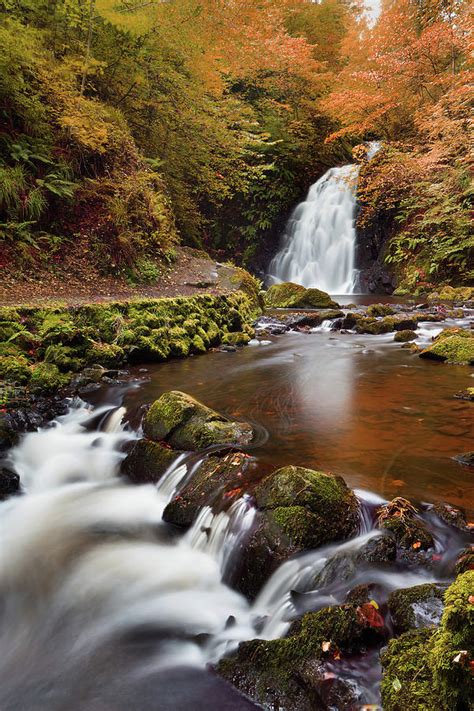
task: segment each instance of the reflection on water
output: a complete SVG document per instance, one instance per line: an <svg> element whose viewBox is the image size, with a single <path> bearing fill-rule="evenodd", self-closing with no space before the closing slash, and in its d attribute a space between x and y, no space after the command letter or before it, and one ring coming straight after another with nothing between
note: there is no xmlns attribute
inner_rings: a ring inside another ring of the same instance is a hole
<svg viewBox="0 0 474 711"><path fill-rule="evenodd" d="M453 394L471 384L469 368L422 361L393 342L393 336L363 336L330 333L292 334L275 338L269 346L244 348L236 353L215 352L202 356L150 366L144 386L127 393L124 404L138 415L139 406L156 398L165 390L178 389L185 390L209 405L234 417L248 419L264 427L270 433L253 450L262 469L289 464L305 465L344 475L350 486L368 489L387 497L402 495L425 501L446 500L474 508L474 487L470 470L452 460L453 455L472 449L472 403L452 399Z"/></svg>

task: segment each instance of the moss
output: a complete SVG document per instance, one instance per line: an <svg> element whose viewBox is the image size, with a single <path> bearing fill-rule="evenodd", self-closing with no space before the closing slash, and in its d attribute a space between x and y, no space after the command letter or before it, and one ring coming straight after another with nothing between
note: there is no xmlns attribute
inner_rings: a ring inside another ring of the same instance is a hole
<svg viewBox="0 0 474 711"><path fill-rule="evenodd" d="M241 332L237 332L235 333L228 333L223 335L222 342L224 344L233 345L238 346L245 345L249 343L251 339L249 335L245 333Z"/></svg>
<svg viewBox="0 0 474 711"><path fill-rule="evenodd" d="M67 381L67 376L62 375L56 365L49 363L41 362L34 365L31 370L31 375L30 386L34 391L43 392L48 392L53 391L63 386Z"/></svg>
<svg viewBox="0 0 474 711"><path fill-rule="evenodd" d="M290 506L286 507L278 507L271 512L271 519L284 533L289 539L292 545L305 548L311 548L316 547L319 543L320 537L318 529L320 522L319 518L302 506Z"/></svg>
<svg viewBox="0 0 474 711"><path fill-rule="evenodd" d="M388 601L388 606L396 629L400 632L404 632L416 627L422 627L431 626L439 623L439 618L441 617L442 605L445 590L438 585L432 583L429 583L394 591L390 595Z"/></svg>
<svg viewBox="0 0 474 711"><path fill-rule="evenodd" d="M392 315L396 313L394 309L390 306L386 304L373 304L368 307L367 312L368 316L373 317L383 316L387 316Z"/></svg>
<svg viewBox="0 0 474 711"><path fill-rule="evenodd" d="M306 289L303 286L289 282L283 283L271 286L265 294L265 303L267 307L272 308L338 308L338 304L332 300L330 296L325 292L315 289Z"/></svg>
<svg viewBox="0 0 474 711"><path fill-rule="evenodd" d="M425 358L461 364L474 364L474 332L458 329L446 329L437 336L431 345L420 353L420 357Z"/></svg>
<svg viewBox="0 0 474 711"><path fill-rule="evenodd" d="M124 350L119 345L106 343L95 342L87 349L85 356L87 362L91 364L99 363L100 365L109 366L114 366L124 361Z"/></svg>
<svg viewBox="0 0 474 711"><path fill-rule="evenodd" d="M441 301L466 302L474 299L474 288L470 287L454 287L447 285L442 287L438 290L428 295L427 300L431 303Z"/></svg>
<svg viewBox="0 0 474 711"><path fill-rule="evenodd" d="M394 341L404 343L415 340L418 337L415 331L407 329L405 330L397 331L394 336Z"/></svg>
<svg viewBox="0 0 474 711"><path fill-rule="evenodd" d="M57 365L59 369L65 372L70 371L74 372L80 369L83 364L83 360L78 355L75 349L71 347L58 344L52 344L47 347L44 356L44 361Z"/></svg>
<svg viewBox="0 0 474 711"><path fill-rule="evenodd" d="M0 378L13 383L22 384L26 383L30 380L31 373L28 360L22 355L4 355L0 357Z"/></svg>
<svg viewBox="0 0 474 711"><path fill-rule="evenodd" d="M342 478L300 467L289 466L276 471L261 482L255 489L255 496L258 507L264 510L278 510L278 519L285 522L286 530L291 537L298 538L301 533L301 511L297 523L297 530L292 529L290 515L284 516L282 508L302 508L312 513L315 529L311 533L313 545L346 537L356 532L358 527L358 503L354 495L348 488Z"/></svg>
<svg viewBox="0 0 474 711"><path fill-rule="evenodd" d="M174 451L167 447L155 442L143 439L138 441L126 458L123 463L122 468L127 477L136 484L151 483L157 483L166 471L176 460L180 456L181 452Z"/></svg>
<svg viewBox="0 0 474 711"><path fill-rule="evenodd" d="M403 518L394 516L386 519L380 523L380 527L393 533L398 545L406 549L410 549L416 546L416 550L426 550L434 546L434 542L432 536L421 520L414 517Z"/></svg>
<svg viewBox="0 0 474 711"><path fill-rule="evenodd" d="M383 670L383 676L381 686L382 702L384 711L435 711L448 711L440 705L437 696L433 690L433 681L431 671L428 665L428 650L434 634L433 630L425 629L405 633L400 638L391 640L387 648L381 655Z"/></svg>
<svg viewBox="0 0 474 711"><path fill-rule="evenodd" d="M78 326L74 321L71 315L66 312L52 311L41 311L36 315L39 322L37 333L42 343L68 343L72 341L80 334L80 330Z"/></svg>

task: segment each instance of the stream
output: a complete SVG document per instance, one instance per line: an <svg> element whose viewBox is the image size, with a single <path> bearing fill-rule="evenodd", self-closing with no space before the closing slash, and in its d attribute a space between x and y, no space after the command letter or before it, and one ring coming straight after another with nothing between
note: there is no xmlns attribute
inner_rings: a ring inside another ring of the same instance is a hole
<svg viewBox="0 0 474 711"><path fill-rule="evenodd" d="M219 352L133 369L123 382L102 387L81 400L72 401L68 412L49 427L26 435L10 455L10 464L20 475L25 494L0 503L0 650L0 708L4 711L120 711L127 709L229 710L257 708L210 670L223 655L231 653L242 640L273 639L286 635L293 620L304 612L343 602L348 590L367 579L367 571L356 570L348 580L333 576L315 586L314 582L329 560L356 552L374 536L374 512L379 505L397 494L419 502L447 501L473 511L474 486L454 456L471 448L472 426L468 402L453 399L454 393L469 386L469 369L423 361L393 342L393 334L372 336L333 332L325 324L309 333L291 333L260 340L236 352ZM229 585L241 542L252 528L255 513L251 499L245 495L216 515L205 504L190 530L182 535L161 520L165 506L201 460L182 456L156 485L130 486L120 476L120 462L138 436L144 406L172 388L183 390L229 416L252 422L257 437L247 451L253 457L252 476L257 479L277 467L293 463L342 475L361 501L360 531L356 538L308 552L280 566L252 604ZM426 568L370 569L370 581L378 587L382 603L393 589L447 579L449 567L466 542L424 508L423 515L434 536L436 564ZM352 683L359 701L355 708L379 704L379 659L374 654L340 663L336 674ZM417 334L420 344L431 337L440 324L420 324Z"/></svg>

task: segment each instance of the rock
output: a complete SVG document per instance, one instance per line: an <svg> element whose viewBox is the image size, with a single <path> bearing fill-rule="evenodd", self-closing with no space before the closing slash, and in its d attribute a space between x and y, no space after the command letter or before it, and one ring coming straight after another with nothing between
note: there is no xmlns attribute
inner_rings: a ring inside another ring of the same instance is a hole
<svg viewBox="0 0 474 711"><path fill-rule="evenodd" d="M378 303L380 304L372 304L367 308L367 312L368 316L372 317L383 316L387 316L395 314L396 312L390 305L384 304Z"/></svg>
<svg viewBox="0 0 474 711"><path fill-rule="evenodd" d="M18 440L18 434L16 430L13 426L10 417L5 412L0 412L0 451L8 449L16 444Z"/></svg>
<svg viewBox="0 0 474 711"><path fill-rule="evenodd" d="M143 439L136 442L132 449L123 462L122 467L123 472L134 484L157 483L166 471L176 460L183 453L153 441Z"/></svg>
<svg viewBox="0 0 474 711"><path fill-rule="evenodd" d="M453 287L448 285L441 287L439 291L435 291L427 296L427 301L430 303L441 301L464 302L472 300L474 297L474 288L470 287Z"/></svg>
<svg viewBox="0 0 474 711"><path fill-rule="evenodd" d="M172 447L182 450L201 450L213 445L246 445L252 440L253 434L252 428L248 423L232 421L209 408L185 393L177 391L171 391L163 394L159 399L154 402L144 419L143 429L146 436L155 441L166 440Z"/></svg>
<svg viewBox="0 0 474 711"><path fill-rule="evenodd" d="M225 345L239 346L246 345L250 342L251 338L247 333L239 332L234 332L232 333L225 333L222 338L222 343Z"/></svg>
<svg viewBox="0 0 474 711"><path fill-rule="evenodd" d="M297 552L315 548L325 543L345 539L355 534L359 526L359 507L357 499L342 478L299 467L290 466L281 469L266 477L256 488L254 493L257 506L261 513L258 525L244 548L239 567L236 584L239 590L251 598L255 597L264 583L281 563Z"/></svg>
<svg viewBox="0 0 474 711"><path fill-rule="evenodd" d="M350 708L359 701L354 695L354 690L341 679L333 694L327 684L325 662L331 662L340 655L357 652L384 639L386 633L383 619L371 604L367 606L344 605L327 608L303 616L295 634L284 639L269 641L255 640L241 644L235 656L221 660L217 671L225 678L266 708L283 708L287 711L323 711L329 708ZM343 705L327 706L331 699L335 703Z"/></svg>
<svg viewBox="0 0 474 711"><path fill-rule="evenodd" d="M313 288L307 289L300 285L288 282L271 286L265 294L265 303L268 308L322 308L336 309L340 306L331 299L330 295L323 291Z"/></svg>
<svg viewBox="0 0 474 711"><path fill-rule="evenodd" d="M398 590L391 593L388 599L388 607L397 633L405 632L411 629L417 629L439 625L443 610L443 600L447 585L428 583Z"/></svg>
<svg viewBox="0 0 474 711"><path fill-rule="evenodd" d="M464 511L449 504L445 503L437 503L432 509L440 519L449 525L462 531L468 531L468 526L466 516ZM474 467L474 453L472 453L473 457L472 464Z"/></svg>
<svg viewBox="0 0 474 711"><path fill-rule="evenodd" d="M400 331L409 330L413 331L418 327L418 322L416 318L412 318L402 317L397 320L394 327L396 331Z"/></svg>
<svg viewBox="0 0 474 711"><path fill-rule="evenodd" d="M419 516L417 511L411 503L401 497L397 497L390 502L379 509L378 516L378 526L389 531L393 534L398 546L403 549L410 549L415 551L426 550L434 546L434 541L432 536L425 524Z"/></svg>
<svg viewBox="0 0 474 711"><path fill-rule="evenodd" d="M17 493L20 489L20 480L19 475L6 468L0 468L0 501L4 500Z"/></svg>
<svg viewBox="0 0 474 711"><path fill-rule="evenodd" d="M455 394L453 398L470 401L474 401L474 387L469 387L465 390L461 391Z"/></svg>
<svg viewBox="0 0 474 711"><path fill-rule="evenodd" d="M473 694L471 666L474 643L474 605L472 601L474 586L474 571L467 571L458 577L444 594L444 608L439 629L428 629L412 630L391 641L381 655L383 675L381 688L383 711L399 711L403 709L434 709L442 711L472 708Z"/></svg>
<svg viewBox="0 0 474 711"><path fill-rule="evenodd" d="M433 343L420 353L420 357L424 358L461 364L474 364L474 332L460 329L445 329L434 339Z"/></svg>
<svg viewBox="0 0 474 711"><path fill-rule="evenodd" d="M458 557L454 568L454 572L456 576L461 574L469 570L474 571L474 545L470 545L465 548Z"/></svg>
<svg viewBox="0 0 474 711"><path fill-rule="evenodd" d="M169 503L163 512L163 521L185 528L190 526L203 506L219 504L225 499L230 500L242 494L242 487L249 460L245 454L238 452L232 452L222 457L210 456L202 462L190 480Z"/></svg>
<svg viewBox="0 0 474 711"><path fill-rule="evenodd" d="M394 341L404 343L415 340L417 336L416 332L412 330L402 330L400 331L396 331L394 338Z"/></svg>
<svg viewBox="0 0 474 711"><path fill-rule="evenodd" d="M454 459L461 464L465 465L466 466L474 466L474 451L470 451L472 452L467 452L462 454L456 455L456 456L452 458Z"/></svg>
<svg viewBox="0 0 474 711"><path fill-rule="evenodd" d="M337 581L349 580L352 577L362 568L374 564L378 566L385 566L396 560L396 544L394 540L391 536L381 534L371 539L363 546L359 550L337 553L329 559L315 579L314 587L318 588L329 585Z"/></svg>

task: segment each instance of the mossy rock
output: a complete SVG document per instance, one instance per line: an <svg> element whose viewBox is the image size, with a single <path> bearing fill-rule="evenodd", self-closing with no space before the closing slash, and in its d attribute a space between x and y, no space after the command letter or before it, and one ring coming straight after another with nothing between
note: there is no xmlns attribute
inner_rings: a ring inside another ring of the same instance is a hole
<svg viewBox="0 0 474 711"><path fill-rule="evenodd" d="M382 665L384 670L381 688L384 711L401 711L407 709L419 709L423 711L465 711L473 707L474 697L471 668L474 646L474 605L473 601L474 571L470 570L460 575L444 594L444 607L440 628L434 629L430 628L407 632L397 639L392 640L381 656Z"/></svg>
<svg viewBox="0 0 474 711"><path fill-rule="evenodd" d="M134 483L139 484L152 483L156 484L161 478L172 464L181 456L182 452L176 451L162 445L162 444L148 440L143 439L136 442L130 452L122 463L122 470L127 477Z"/></svg>
<svg viewBox="0 0 474 711"><path fill-rule="evenodd" d="M226 444L245 445L251 441L253 434L251 426L247 423L232 421L204 405L187 394L179 391L171 391L164 394L153 403L143 422L144 433L149 438L156 441L166 440L175 448L182 450L201 450L213 445L222 445Z"/></svg>
<svg viewBox="0 0 474 711"><path fill-rule="evenodd" d="M446 285L427 296L427 302L434 303L440 301L465 302L474 299L474 288L470 287L454 287Z"/></svg>
<svg viewBox="0 0 474 711"><path fill-rule="evenodd" d="M315 308L336 309L340 306L331 299L330 295L325 292L318 289L312 288L307 289L300 285L288 282L271 286L265 294L265 305L269 308Z"/></svg>
<svg viewBox="0 0 474 711"><path fill-rule="evenodd" d="M251 338L248 334L241 332L237 332L235 333L227 333L223 335L222 339L222 343L226 345L230 345L239 346L246 345L250 342Z"/></svg>
<svg viewBox="0 0 474 711"><path fill-rule="evenodd" d="M369 317L374 317L387 316L395 314L396 312L390 305L384 304L379 303L370 305L367 309L367 313Z"/></svg>
<svg viewBox="0 0 474 711"><path fill-rule="evenodd" d="M380 534L370 539L359 549L350 551L340 552L330 557L328 561L317 575L314 582L314 587L318 589L336 582L341 582L356 576L363 568L370 569L374 564L378 569L390 566L396 560L396 543L390 535Z"/></svg>
<svg viewBox="0 0 474 711"><path fill-rule="evenodd" d="M347 696L348 688L338 702L333 696L334 707L328 697L323 705L325 683L324 664L325 659L331 660L335 651L350 654L380 642L384 637L383 619L379 618L382 626L371 626L364 606L348 604L323 609L315 613L307 613L297 625L297 632L284 639L269 641L254 640L240 645L235 656L220 661L217 672L266 708L284 708L288 711L311 711L329 708L350 708L357 703L357 698ZM324 651L327 644L329 649Z"/></svg>
<svg viewBox="0 0 474 711"><path fill-rule="evenodd" d="M400 331L409 330L413 331L417 328L418 324L418 320L414 317L398 317L394 326L396 331Z"/></svg>
<svg viewBox="0 0 474 711"><path fill-rule="evenodd" d="M431 671L428 665L429 647L431 645L434 633L432 628L407 632L397 639L391 640L381 655L383 674L381 686L382 704L384 711L439 711L449 711L438 704L439 700L433 689L433 680Z"/></svg>
<svg viewBox="0 0 474 711"><path fill-rule="evenodd" d="M460 364L474 364L474 332L458 329L447 329L442 332L434 339L433 343L420 353L421 358L443 361Z"/></svg>
<svg viewBox="0 0 474 711"><path fill-rule="evenodd" d="M169 503L163 512L163 521L185 528L191 526L202 507L207 505L212 506L216 504L220 505L227 492L233 492L233 495L237 495L241 492L242 480L248 466L248 458L238 451L221 456L210 456L202 462L192 478Z"/></svg>
<svg viewBox="0 0 474 711"><path fill-rule="evenodd" d="M108 367L112 367L123 362L125 354L123 348L115 344L103 343L99 342L95 342L86 350L85 357L88 364L99 364Z"/></svg>
<svg viewBox="0 0 474 711"><path fill-rule="evenodd" d="M236 587L249 598L255 597L265 582L281 563L296 553L317 547L325 543L348 538L359 530L359 508L357 500L342 478L303 468L290 466L276 471L257 485L254 492L256 503L260 511L258 523L244 547L236 577Z"/></svg>
<svg viewBox="0 0 474 711"><path fill-rule="evenodd" d="M415 517L408 516L404 518L394 516L386 519L379 524L381 528L391 532L393 534L398 546L407 550L428 550L434 546L434 541L431 534L422 520Z"/></svg>
<svg viewBox="0 0 474 711"><path fill-rule="evenodd" d="M51 344L46 349L44 356L45 362L52 363L58 366L61 371L66 372L70 371L75 372L79 370L83 366L84 362L83 357L82 359L75 348L58 344Z"/></svg>
<svg viewBox="0 0 474 711"><path fill-rule="evenodd" d="M31 377L31 370L27 358L22 355L2 355L0 358L0 378L12 383L23 384L27 383Z"/></svg>
<svg viewBox="0 0 474 711"><path fill-rule="evenodd" d="M391 593L388 600L388 606L394 626L398 633L406 632L411 629L417 629L436 626L440 623L443 610L443 600L447 585L428 583L408 588L401 589Z"/></svg>
<svg viewBox="0 0 474 711"><path fill-rule="evenodd" d="M32 366L31 373L30 386L33 391L40 392L53 392L66 384L68 380L67 376L66 376L60 372L57 366L51 363L41 362Z"/></svg>
<svg viewBox="0 0 474 711"><path fill-rule="evenodd" d="M415 340L417 336L416 332L412 330L401 330L396 332L394 336L394 341L397 342L406 343Z"/></svg>

